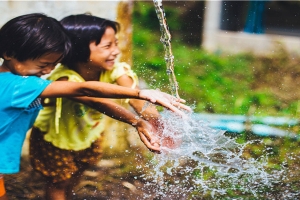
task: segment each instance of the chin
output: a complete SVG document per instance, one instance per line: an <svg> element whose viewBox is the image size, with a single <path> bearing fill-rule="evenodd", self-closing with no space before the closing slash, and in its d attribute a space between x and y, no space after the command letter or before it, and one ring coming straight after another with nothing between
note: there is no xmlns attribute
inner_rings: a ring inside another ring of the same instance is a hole
<svg viewBox="0 0 300 200"><path fill-rule="evenodd" d="M108 72L109 71L112 70L114 66L115 65L110 65L105 68Z"/></svg>

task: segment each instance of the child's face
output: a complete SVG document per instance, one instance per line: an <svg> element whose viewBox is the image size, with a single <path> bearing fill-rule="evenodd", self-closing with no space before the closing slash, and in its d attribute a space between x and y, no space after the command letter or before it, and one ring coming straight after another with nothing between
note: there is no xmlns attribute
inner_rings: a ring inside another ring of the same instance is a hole
<svg viewBox="0 0 300 200"><path fill-rule="evenodd" d="M21 62L16 59L12 57L8 58L6 58L3 64L3 66L13 73L24 76L36 76L40 77L41 76L49 73L53 70L60 60L61 54L55 53L50 53L33 60L29 60L23 61Z"/></svg>
<svg viewBox="0 0 300 200"><path fill-rule="evenodd" d="M100 43L97 46L95 42L91 42L89 48L90 46L90 62L89 62L91 65L101 69L102 70L112 70L116 58L120 51L118 47L118 42L114 29L110 27L108 27L105 32L101 39Z"/></svg>

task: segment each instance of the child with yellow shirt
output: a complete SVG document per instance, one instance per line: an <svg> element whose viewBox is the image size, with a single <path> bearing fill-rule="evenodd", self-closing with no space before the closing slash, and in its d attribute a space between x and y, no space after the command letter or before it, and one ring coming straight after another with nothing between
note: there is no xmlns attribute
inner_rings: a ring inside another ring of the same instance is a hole
<svg viewBox="0 0 300 200"><path fill-rule="evenodd" d="M86 169L100 160L102 150L101 143L102 137L101 133L107 128L102 119L102 113L132 125L140 132L145 127L153 125L157 129L162 128L159 119L159 114L155 107L150 107L145 110L143 108L145 101L141 100L131 99L127 100L141 118L137 119L135 115L112 101L87 97L75 97L73 98L67 98L45 99L44 104L45 109L41 111L34 125L30 138L30 155L33 168L41 173L46 177L47 181L45 193L47 199L71 199L73 189ZM132 88L138 88L138 78L129 65L125 63L116 63L115 60L120 52L116 35L120 24L116 22L86 14L68 16L61 20L61 23L67 32L72 42L72 55L69 60L64 60L61 66L54 70L49 79L52 80L66 80L74 82L97 81L115 84Z"/></svg>
<svg viewBox="0 0 300 200"><path fill-rule="evenodd" d="M0 68L0 91L1 95L0 102L0 200L8 200L4 184L4 174L11 174L18 173L20 169L21 153L23 143L27 132L32 126L40 110L43 108L41 98L57 98L62 97L66 98L81 97L84 99L90 97L113 98L136 98L150 101L159 105L162 105L176 112L180 110L173 106L181 106L179 98L175 103L174 98L170 95L156 91L134 89L96 81L77 82L65 81L53 81L40 78L43 75L50 73L55 67L59 63L69 55L72 44L62 25L55 19L40 13L33 13L16 17L10 20L1 27L0 32L0 57L1 61ZM125 120L131 121L137 125L138 131L141 139L148 148L154 151L160 151L159 140L155 137L151 128L148 124L127 115L122 112ZM112 113L118 108L114 106L107 111ZM106 107L110 107L109 103Z"/></svg>

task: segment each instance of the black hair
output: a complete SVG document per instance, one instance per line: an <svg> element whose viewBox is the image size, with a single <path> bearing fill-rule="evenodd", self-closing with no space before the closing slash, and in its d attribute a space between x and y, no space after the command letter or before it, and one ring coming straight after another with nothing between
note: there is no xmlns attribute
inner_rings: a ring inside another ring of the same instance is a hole
<svg viewBox="0 0 300 200"><path fill-rule="evenodd" d="M73 64L79 62L89 62L90 53L89 44L95 40L97 46L100 42L102 37L105 32L106 28L109 27L113 28L116 34L120 26L117 22L102 18L91 15L92 14L84 13L86 14L71 15L64 18L60 21L62 25L65 29L72 43L72 54L71 59L64 59L61 63L68 65L69 68L72 68Z"/></svg>
<svg viewBox="0 0 300 200"><path fill-rule="evenodd" d="M0 57L8 56L13 57L19 61L32 60L40 57L46 54L53 53L62 53L61 59L67 56L71 50L71 43L64 29L58 20L47 16L41 13L33 13L31 14L22 15L12 19L2 26L0 30Z"/></svg>

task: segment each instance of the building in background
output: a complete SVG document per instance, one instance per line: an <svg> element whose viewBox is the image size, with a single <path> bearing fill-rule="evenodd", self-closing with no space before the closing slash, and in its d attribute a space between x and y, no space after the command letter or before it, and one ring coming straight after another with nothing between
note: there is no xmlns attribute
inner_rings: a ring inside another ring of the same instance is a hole
<svg viewBox="0 0 300 200"><path fill-rule="evenodd" d="M201 47L213 52L219 51L223 51L236 53L241 52L252 52L258 54L266 54L274 52L280 48L284 48L288 51L292 53L300 54L300 22L299 18L300 14L300 1L219 1L205 1L203 34Z"/></svg>

